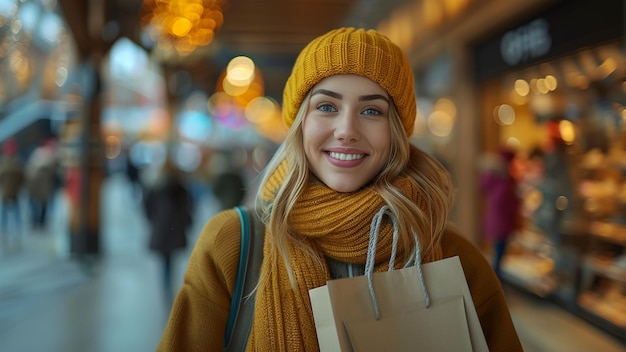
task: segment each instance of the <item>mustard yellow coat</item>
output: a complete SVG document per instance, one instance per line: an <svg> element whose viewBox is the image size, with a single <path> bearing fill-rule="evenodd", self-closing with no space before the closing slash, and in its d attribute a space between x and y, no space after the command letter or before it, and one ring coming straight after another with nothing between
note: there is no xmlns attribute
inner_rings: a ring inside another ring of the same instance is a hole
<svg viewBox="0 0 626 352"><path fill-rule="evenodd" d="M189 260L183 284L178 293L173 305L169 320L159 345L157 351L221 351L226 323L237 270L240 242L240 225L237 213L233 209L222 211L207 222L198 239ZM500 284L490 265L474 245L450 228L442 237L442 246L444 257L459 255L486 340L492 352L508 352L523 351L509 312L506 300Z"/></svg>

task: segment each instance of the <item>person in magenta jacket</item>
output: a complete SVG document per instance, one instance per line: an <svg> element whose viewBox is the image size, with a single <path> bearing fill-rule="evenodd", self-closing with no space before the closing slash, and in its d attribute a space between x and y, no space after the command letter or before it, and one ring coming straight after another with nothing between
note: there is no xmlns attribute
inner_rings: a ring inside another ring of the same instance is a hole
<svg viewBox="0 0 626 352"><path fill-rule="evenodd" d="M514 159L515 155L513 151L506 149L501 149L496 156L495 160L483 169L480 178L480 188L485 198L484 220L483 224L484 236L487 241L493 246L494 255L492 264L495 272L501 279L501 262L506 250L507 244L509 239L519 225L519 215L520 199L517 192L517 183L511 173L511 164Z"/></svg>

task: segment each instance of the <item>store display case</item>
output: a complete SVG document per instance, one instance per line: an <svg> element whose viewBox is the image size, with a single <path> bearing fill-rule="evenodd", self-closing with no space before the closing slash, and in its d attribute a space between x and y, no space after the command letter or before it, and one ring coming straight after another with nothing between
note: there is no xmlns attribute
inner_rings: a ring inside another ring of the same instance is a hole
<svg viewBox="0 0 626 352"><path fill-rule="evenodd" d="M574 308L577 294L579 290L580 261L584 254L584 244L586 237L583 233L571 231L551 235L537 228L524 228L514 234L509 243L503 264L504 279L507 283L528 291L540 297L553 300L569 308Z"/></svg>
<svg viewBox="0 0 626 352"><path fill-rule="evenodd" d="M570 164L576 192L572 197L574 204L570 204L571 215L562 214L558 209L552 208L552 218L542 219L540 207L537 203L545 204L548 196L538 189L531 190L524 201L533 211L525 226L513 236L503 263L504 278L508 283L527 290L539 296L561 303L564 307L609 332L626 340L626 167L626 147L619 152L614 149L612 158L593 149L578 157L578 161ZM613 140L612 148L622 147L620 141Z"/></svg>
<svg viewBox="0 0 626 352"><path fill-rule="evenodd" d="M485 106L499 112L502 106L510 107L515 115L514 124L494 126L489 110L485 109L485 135L497 136L499 140L518 145L520 165L516 171L523 203L524 225L512 238L502 264L504 281L560 304L568 310L626 341L626 58L617 43L578 52L574 55L506 75L498 84L485 84ZM510 98L519 95L518 87L526 81L531 86L549 78L555 82L553 90L528 94L518 100ZM512 93L502 90L502 86L511 87ZM614 63L609 71L607 63Z"/></svg>
<svg viewBox="0 0 626 352"><path fill-rule="evenodd" d="M475 77L479 85L480 151L488 154L503 145L517 149L519 165L515 170L524 206L522 210L523 226L512 236L502 263L504 281L560 304L566 309L626 341L626 58L624 47L624 10L625 2L609 0L595 2L572 0L561 1L525 20L476 44L474 52ZM579 14L574 18L565 14Z"/></svg>
<svg viewBox="0 0 626 352"><path fill-rule="evenodd" d="M552 243L542 234L538 232L529 230L524 230L517 233L509 243L507 253L504 258L502 265L504 279L508 282L527 289L537 295L542 297L546 297L553 293L557 288L557 277L554 270L555 254L556 249Z"/></svg>
<svg viewBox="0 0 626 352"><path fill-rule="evenodd" d="M626 127L618 125L618 133L609 133L613 138L608 138L609 145L605 152L599 149L591 149L584 155L579 169L582 177L578 188L578 192L583 202L583 216L589 220L587 228L588 246L581 264L580 286L576 302L584 315L606 329L626 339L626 147L623 131Z"/></svg>

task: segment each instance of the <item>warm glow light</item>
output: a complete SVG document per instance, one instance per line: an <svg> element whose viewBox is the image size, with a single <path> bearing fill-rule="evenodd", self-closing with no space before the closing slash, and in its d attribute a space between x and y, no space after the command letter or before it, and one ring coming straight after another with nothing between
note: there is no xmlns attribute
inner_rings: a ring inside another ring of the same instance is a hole
<svg viewBox="0 0 626 352"><path fill-rule="evenodd" d="M554 91L557 89L558 85L558 81L556 77L552 75L547 75L545 78L545 82L546 86L550 91Z"/></svg>
<svg viewBox="0 0 626 352"><path fill-rule="evenodd" d="M258 124L268 123L274 118L280 119L280 112L278 106L274 101L267 97L257 97L251 101L245 108L245 117L251 122Z"/></svg>
<svg viewBox="0 0 626 352"><path fill-rule="evenodd" d="M440 137L444 137L448 136L451 132L454 125L454 119L447 113L443 111L439 110L434 110L430 115L427 122L428 127L431 133L436 136Z"/></svg>
<svg viewBox="0 0 626 352"><path fill-rule="evenodd" d="M515 92L520 96L524 97L528 95L530 91L530 87L527 81L526 81L522 79L518 79L515 81L514 88Z"/></svg>
<svg viewBox="0 0 626 352"><path fill-rule="evenodd" d="M547 94L549 90L548 89L544 78L541 78L536 81L536 86L539 93L543 94Z"/></svg>
<svg viewBox="0 0 626 352"><path fill-rule="evenodd" d="M175 20L172 26L172 34L178 37L183 37L187 35L191 29L192 25L191 21L186 18L178 17L180 18L175 19Z"/></svg>
<svg viewBox="0 0 626 352"><path fill-rule="evenodd" d="M246 57L241 57L231 61L227 68L218 79L217 86L217 92L221 91L232 97L232 102L237 105L239 109L243 110L253 99L264 95L264 84L261 72L255 67L253 61ZM231 79L227 79L230 74Z"/></svg>
<svg viewBox="0 0 626 352"><path fill-rule="evenodd" d="M457 111L455 103L450 99L445 97L442 97L436 101L434 105L434 109L443 111L444 112L448 114L453 120L453 121L456 119Z"/></svg>
<svg viewBox="0 0 626 352"><path fill-rule="evenodd" d="M515 120L515 111L510 105L506 104L501 104L494 109L494 120L500 125L512 125Z"/></svg>
<svg viewBox="0 0 626 352"><path fill-rule="evenodd" d="M166 51L174 47L181 54L189 54L199 46L205 46L212 42L215 32L219 30L224 20L222 10L227 0L143 0L141 15L141 24L145 31L149 31L153 41L158 42L159 49Z"/></svg>
<svg viewBox="0 0 626 352"><path fill-rule="evenodd" d="M244 56L239 56L232 59L229 63L227 67L227 72L225 80L227 80L231 84L235 86L241 87L245 87L249 85L254 78L255 66L254 62L248 57Z"/></svg>
<svg viewBox="0 0 626 352"><path fill-rule="evenodd" d="M572 122L571 122L567 120L563 120L559 122L559 132L564 142L569 145L573 144L573 143L575 139L575 128Z"/></svg>

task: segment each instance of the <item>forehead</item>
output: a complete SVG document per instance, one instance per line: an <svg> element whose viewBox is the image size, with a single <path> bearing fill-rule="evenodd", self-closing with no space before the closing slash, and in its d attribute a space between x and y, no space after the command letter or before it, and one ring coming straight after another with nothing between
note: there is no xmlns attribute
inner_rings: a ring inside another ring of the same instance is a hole
<svg viewBox="0 0 626 352"><path fill-rule="evenodd" d="M352 74L340 74L327 77L318 82L312 89L312 93L317 89L323 88L341 93L349 93L354 95L375 94L381 94L388 97L388 93L376 82L364 76Z"/></svg>

